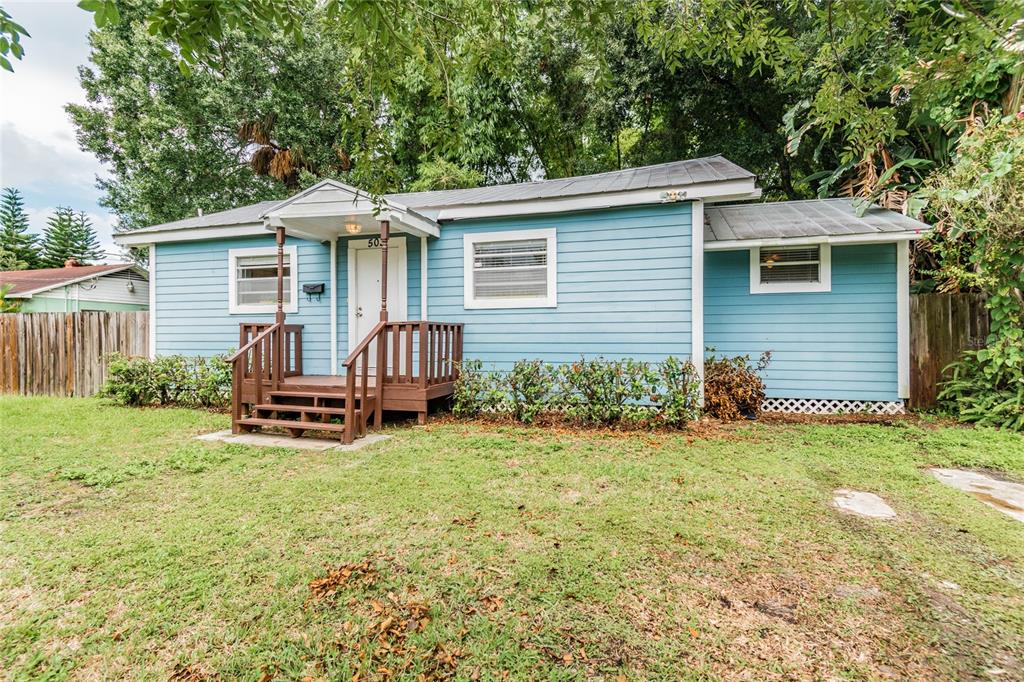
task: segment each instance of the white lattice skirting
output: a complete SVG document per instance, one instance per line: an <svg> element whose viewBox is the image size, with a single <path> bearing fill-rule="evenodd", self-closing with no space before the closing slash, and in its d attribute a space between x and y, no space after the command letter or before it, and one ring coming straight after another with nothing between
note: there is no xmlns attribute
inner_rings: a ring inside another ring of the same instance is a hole
<svg viewBox="0 0 1024 682"><path fill-rule="evenodd" d="M768 412L780 412L810 414L836 414L863 413L888 415L905 413L905 406L903 401L873 401L851 400L785 398L766 398L762 405L762 410Z"/></svg>

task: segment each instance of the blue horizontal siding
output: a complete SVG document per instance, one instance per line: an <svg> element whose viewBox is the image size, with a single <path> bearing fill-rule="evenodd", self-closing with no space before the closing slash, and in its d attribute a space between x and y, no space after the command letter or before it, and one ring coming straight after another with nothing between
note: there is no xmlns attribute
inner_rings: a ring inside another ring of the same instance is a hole
<svg viewBox="0 0 1024 682"><path fill-rule="evenodd" d="M157 245L156 290L156 352L161 355L180 354L191 356L208 356L224 353L238 346L239 322L273 322L274 314L228 314L228 250L274 245L274 237L263 237L185 242ZM288 323L303 324L303 359L305 372L326 374L329 370L329 301L331 284L329 274L329 245L289 238L287 243L297 245L299 301L297 313L287 315ZM319 301L307 301L301 290L303 283L325 283L325 292Z"/></svg>
<svg viewBox="0 0 1024 682"><path fill-rule="evenodd" d="M705 255L705 343L719 355L749 355L754 359L765 351L772 350L772 361L765 374L767 396L771 397L825 399L898 400L896 293L896 256L894 244L873 245L832 246L832 292L775 294L750 294L749 251L710 252Z"/></svg>
<svg viewBox="0 0 1024 682"><path fill-rule="evenodd" d="M273 236L173 243L157 245L157 335L156 352L161 355L176 354L206 356L224 353L238 346L238 326L240 322L272 322L273 314L228 314L228 249L275 245ZM287 314L287 322L303 325L303 352L304 370L308 373L328 373L330 369L330 258L330 245L289 238L285 243L297 245L299 281L298 313ZM338 324L338 358L344 358L347 353L348 313L348 242L360 238L340 239L337 248ZM408 261L408 317L416 320L420 315L420 241L418 237L405 236ZM325 292L319 301L307 301L300 291L303 284L325 282Z"/></svg>
<svg viewBox="0 0 1024 682"><path fill-rule="evenodd" d="M658 361L670 355L689 357L691 350L691 206L687 203L501 219L457 221L443 225L440 238L429 243L428 307L430 319L465 322L464 355L505 370L517 359L539 359L556 363L571 362L585 355ZM464 309L463 271L464 267L463 234L550 228L556 229L557 257L557 307L483 310Z"/></svg>

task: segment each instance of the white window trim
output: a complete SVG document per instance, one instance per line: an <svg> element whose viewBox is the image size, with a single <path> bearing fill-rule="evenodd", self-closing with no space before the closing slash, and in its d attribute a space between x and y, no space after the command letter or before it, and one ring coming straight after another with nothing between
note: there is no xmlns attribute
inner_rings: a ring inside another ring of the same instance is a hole
<svg viewBox="0 0 1024 682"><path fill-rule="evenodd" d="M799 244L786 244L786 248L804 248L818 245L820 262L819 267L819 282L793 282L761 283L760 278L760 253L761 247L757 246L750 249L750 294L790 293L815 292L831 292L831 246L826 243L817 243ZM779 247L765 247L774 249Z"/></svg>
<svg viewBox="0 0 1024 682"><path fill-rule="evenodd" d="M557 245L555 228L464 234L464 309L552 308L557 307ZM543 298L532 298L478 299L473 295L473 279L474 245L479 242L490 242L513 241L542 238L547 240L547 296Z"/></svg>
<svg viewBox="0 0 1024 682"><path fill-rule="evenodd" d="M237 284L236 279L237 259L241 257L276 255L277 251L277 246L259 247L232 249L228 250L228 300L229 314L253 314L276 313L276 304L240 305L236 304L236 292ZM299 277L297 251L297 247L293 245L285 245L284 251L287 256L290 270L290 302L284 306L284 313L294 314L298 312L298 281Z"/></svg>

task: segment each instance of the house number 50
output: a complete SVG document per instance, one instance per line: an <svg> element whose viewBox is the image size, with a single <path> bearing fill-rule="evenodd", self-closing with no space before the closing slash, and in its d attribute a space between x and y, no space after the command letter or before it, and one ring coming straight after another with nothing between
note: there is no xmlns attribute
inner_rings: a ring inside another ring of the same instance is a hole
<svg viewBox="0 0 1024 682"><path fill-rule="evenodd" d="M369 248L379 248L381 245L381 240L379 237L369 238L367 243Z"/></svg>

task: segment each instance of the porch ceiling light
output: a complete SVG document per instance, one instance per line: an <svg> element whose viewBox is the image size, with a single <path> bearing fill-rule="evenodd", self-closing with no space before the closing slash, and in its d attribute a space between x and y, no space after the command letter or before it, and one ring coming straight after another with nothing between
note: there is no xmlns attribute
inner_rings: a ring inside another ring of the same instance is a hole
<svg viewBox="0 0 1024 682"><path fill-rule="evenodd" d="M362 226L360 223L352 221L353 222L345 222L345 229L348 234L355 235L359 234L362 230Z"/></svg>

